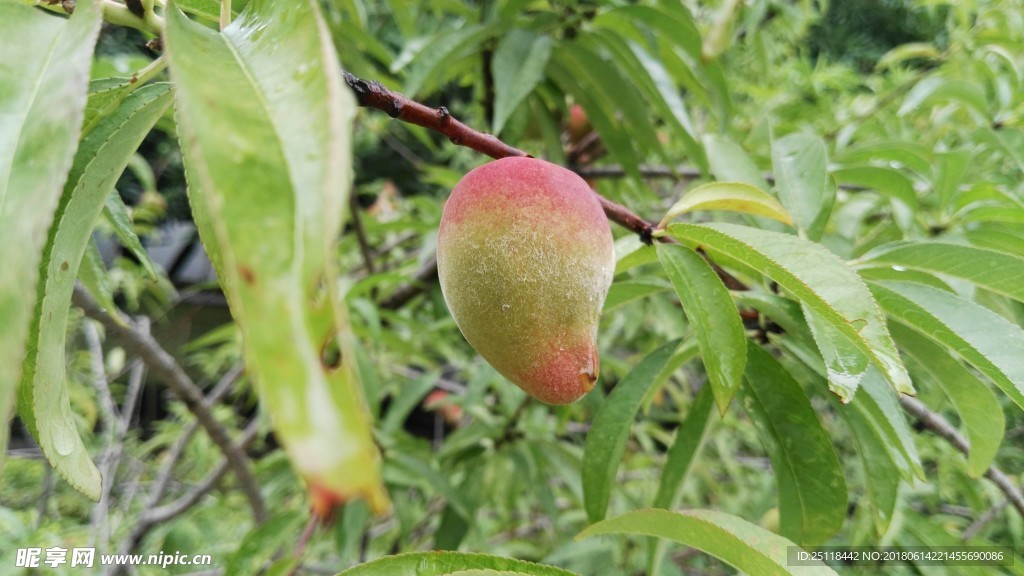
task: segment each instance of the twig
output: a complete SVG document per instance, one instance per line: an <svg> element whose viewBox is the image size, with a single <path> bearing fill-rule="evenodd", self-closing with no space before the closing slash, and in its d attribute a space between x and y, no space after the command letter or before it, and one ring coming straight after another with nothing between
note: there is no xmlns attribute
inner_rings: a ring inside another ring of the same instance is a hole
<svg viewBox="0 0 1024 576"><path fill-rule="evenodd" d="M991 507L964 529L961 535L961 540L968 541L981 531L984 527L994 520L1009 504L1009 500L1004 500Z"/></svg>
<svg viewBox="0 0 1024 576"><path fill-rule="evenodd" d="M120 417L108 385L104 361L104 354L99 333L94 322L86 320L82 327L89 354L93 385L99 398L100 415L105 429L105 445L101 459L100 470L102 479L100 500L93 508L90 515L93 535L93 545L103 551L107 551L110 536L109 515L109 500L123 447L124 439L121 435Z"/></svg>
<svg viewBox="0 0 1024 576"><path fill-rule="evenodd" d="M151 488L146 506L147 510L157 506L164 495L175 466L182 456L187 445L198 429L198 421L194 420L183 430L176 442L172 447ZM228 371L218 382L203 401L205 405L211 408L229 391L243 372L243 364L237 364Z"/></svg>
<svg viewBox="0 0 1024 576"><path fill-rule="evenodd" d="M172 448L150 489L150 493L144 506L145 513L138 520L121 546L120 552L124 554L130 553L152 527L185 511L216 485L228 468L224 461L191 493L184 496L173 504L162 507L158 506L166 491L174 467L181 457L189 441L198 429L198 421L192 421L183 431ZM243 372L243 365L237 364L222 377L202 402L209 407L215 405L232 387ZM258 423L255 419L244 431L239 442L239 448L243 449L250 444L258 430Z"/></svg>
<svg viewBox="0 0 1024 576"><path fill-rule="evenodd" d="M945 440L965 455L969 453L969 443L951 424L940 415L930 411L921 401L901 395L900 402L904 410L916 418L920 424ZM993 465L986 470L985 476L995 484L1004 494L1009 502L1017 509L1020 514L1024 516L1024 496L1003 472Z"/></svg>
<svg viewBox="0 0 1024 576"><path fill-rule="evenodd" d="M365 81L347 72L343 72L344 78L356 95L359 105L384 111L394 118L439 132L447 137L454 144L467 147L497 159L514 156L519 157L530 157L528 153L505 143L492 135L477 131L454 118L445 107L431 108L390 90L377 81ZM645 243L652 244L654 224L643 219L625 207L609 200L596 193L608 219L638 234Z"/></svg>
<svg viewBox="0 0 1024 576"><path fill-rule="evenodd" d="M230 468L226 458L198 484L185 494L169 504L150 509L141 514L133 534L138 530L141 534L145 534L151 526L169 521L187 511L213 489ZM259 423L256 418L247 425L240 438L238 444L238 448L244 448L254 440L259 430ZM131 538L133 546L140 541L141 537Z"/></svg>
<svg viewBox="0 0 1024 576"><path fill-rule="evenodd" d="M76 284L72 299L73 303L84 311L87 316L100 322L109 334L120 339L127 350L137 355L148 365L154 376L165 383L178 397L194 415L224 455L227 463L235 473L257 521L263 521L267 516L267 511L257 482L250 468L247 455L233 443L226 429L213 415L211 410L203 402L202 392L177 362L150 334L139 331L124 319L120 321L103 310L85 289Z"/></svg>

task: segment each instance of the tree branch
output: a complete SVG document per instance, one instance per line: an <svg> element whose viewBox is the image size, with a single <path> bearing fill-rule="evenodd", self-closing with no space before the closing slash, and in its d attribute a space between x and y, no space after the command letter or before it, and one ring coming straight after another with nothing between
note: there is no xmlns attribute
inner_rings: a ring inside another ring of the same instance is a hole
<svg viewBox="0 0 1024 576"><path fill-rule="evenodd" d="M916 418L920 424L948 442L965 455L969 453L969 443L951 424L940 415L930 411L921 401L905 396L900 396L900 402L904 410ZM1004 494L1009 502L1024 516L1024 496L1003 472L993 465L986 470L985 476L995 484Z"/></svg>
<svg viewBox="0 0 1024 576"><path fill-rule="evenodd" d="M470 148L496 159L507 157L531 157L528 153L505 143L492 135L477 131L454 118L445 107L431 108L390 90L377 81L365 81L347 72L343 72L344 79L355 93L359 105L384 111L394 118L439 132L449 138L452 143ZM638 234L645 243L651 244L653 240L654 223L647 221L623 206L607 199L595 192L608 218L612 221Z"/></svg>
<svg viewBox="0 0 1024 576"><path fill-rule="evenodd" d="M257 521L263 521L268 515L257 482L250 468L247 454L233 443L226 429L213 415L209 407L204 404L202 392L176 361L150 334L137 330L125 319L118 319L104 311L84 288L76 284L71 301L83 310L87 316L100 322L109 334L120 339L127 350L141 358L149 367L153 375L166 384L194 415L224 455L227 463L236 475Z"/></svg>

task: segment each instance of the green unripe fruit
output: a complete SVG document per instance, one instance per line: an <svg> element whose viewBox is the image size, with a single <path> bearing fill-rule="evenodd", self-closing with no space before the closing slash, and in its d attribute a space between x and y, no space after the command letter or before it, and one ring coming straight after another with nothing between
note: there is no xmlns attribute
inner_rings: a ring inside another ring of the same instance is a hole
<svg viewBox="0 0 1024 576"><path fill-rule="evenodd" d="M507 158L488 163L468 173L455 187L445 207L437 240L438 273L445 300L460 329L468 341L497 371L531 395L549 404L569 404L591 390L600 372L596 339L599 316L614 273L614 249L609 223L594 193L578 175L559 166L533 158Z"/></svg>

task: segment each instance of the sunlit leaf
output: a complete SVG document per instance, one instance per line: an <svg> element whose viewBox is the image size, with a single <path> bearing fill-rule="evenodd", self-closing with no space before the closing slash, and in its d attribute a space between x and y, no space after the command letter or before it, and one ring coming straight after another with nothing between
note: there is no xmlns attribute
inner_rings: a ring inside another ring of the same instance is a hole
<svg viewBox="0 0 1024 576"><path fill-rule="evenodd" d="M729 224L720 223L704 225L674 224L669 227L669 233L682 242L695 247L700 246L713 257L720 255L738 262L758 271L773 280L861 348L883 372L897 390L909 393L913 388L886 327L885 319L864 283L851 268L822 246L790 235Z"/></svg>
<svg viewBox="0 0 1024 576"><path fill-rule="evenodd" d="M657 249L662 265L682 304L684 312L693 327L719 411L724 413L738 390L743 376L747 348L744 328L734 303L727 290L713 269L700 255L686 247L677 245L658 245Z"/></svg>
<svg viewBox="0 0 1024 576"><path fill-rule="evenodd" d="M339 503L365 497L374 511L382 512L388 504L380 479L379 457L370 432L370 418L359 379L347 310L337 292L334 243L339 236L351 180L351 125L356 107L352 93L344 86L332 44L315 2L253 0L221 34L191 22L172 4L167 11L166 48L176 86L176 112L186 164L191 204L203 242L210 253L243 336L246 364L288 456L309 487L315 512L324 516Z"/></svg>
<svg viewBox="0 0 1024 576"><path fill-rule="evenodd" d="M763 576L789 575L800 576L816 576L835 575L834 571L823 563L809 566L791 566L787 558L787 550L795 544L783 537L761 528L735 516L718 511L693 509L677 512L655 509L633 511L592 525L578 535L577 539L610 534L643 535L669 539L705 552L748 574Z"/></svg>
<svg viewBox="0 0 1024 576"><path fill-rule="evenodd" d="M902 116L927 107L935 102L955 101L973 111L982 118L988 118L988 104L984 91L981 86L965 80L944 78L940 76L929 76L917 83L907 94L897 113Z"/></svg>
<svg viewBox="0 0 1024 576"><path fill-rule="evenodd" d="M791 225L793 224L792 219L783 206L772 196L753 186L736 182L716 182L703 185L686 192L668 211L659 224L661 228L668 222L685 213L703 210L721 210L738 212L767 217Z"/></svg>
<svg viewBox="0 0 1024 576"><path fill-rule="evenodd" d="M42 291L39 275L40 265L47 262L43 249L74 155L83 117L93 47L99 31L101 19L99 7L89 0L78 2L74 16L66 20L20 3L0 2L0 38L4 39L4 63L0 68L0 244L0 340L0 466L6 451L12 400L22 378L22 365L31 318ZM63 370L65 360L61 357L58 367Z"/></svg>
<svg viewBox="0 0 1024 576"><path fill-rule="evenodd" d="M649 295L669 290L671 289L671 285L663 281L658 281L653 280L644 280L617 282L612 285L605 300L604 306L602 310L603 314L614 310L624 305Z"/></svg>
<svg viewBox="0 0 1024 576"><path fill-rule="evenodd" d="M875 65L876 70L882 70L896 66L898 64L911 60L921 59L926 60L933 60L939 58L940 55L935 46L929 43L916 42L899 45L891 49L880 58Z"/></svg>

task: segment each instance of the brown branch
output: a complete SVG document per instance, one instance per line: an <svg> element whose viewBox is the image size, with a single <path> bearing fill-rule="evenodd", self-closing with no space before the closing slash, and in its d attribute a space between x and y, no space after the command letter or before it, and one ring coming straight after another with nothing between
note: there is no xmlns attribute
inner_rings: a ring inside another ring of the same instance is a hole
<svg viewBox="0 0 1024 576"><path fill-rule="evenodd" d="M87 316L101 323L109 335L119 338L126 350L140 357L149 367L153 375L167 385L194 415L224 455L227 463L236 475L257 521L263 521L267 516L267 511L260 492L259 485L252 473L247 455L231 439L226 429L214 416L209 407L204 404L202 392L172 356L149 334L136 329L126 318L119 319L104 311L84 288L76 284L71 301L84 311Z"/></svg>
<svg viewBox="0 0 1024 576"><path fill-rule="evenodd" d="M900 402L904 410L916 418L920 424L948 442L959 451L967 455L970 449L968 441L946 420L942 416L931 411L921 401L905 396L901 396ZM986 470L985 475L991 481L1003 492L1007 499L1021 515L1024 515L1024 494L1016 488L1007 476L1003 472L993 465Z"/></svg>
<svg viewBox="0 0 1024 576"><path fill-rule="evenodd" d="M454 118L445 107L432 108L409 99L399 93L391 91L377 81L364 81L347 72L342 72L345 80L355 93L359 105L384 111L394 118L439 132L448 138L454 144L467 147L497 159L514 156L519 157L531 157L528 153L505 143L492 135L477 131ZM654 224L645 220L620 204L611 201L596 193L608 218L612 221L639 235L643 241L649 244L653 241Z"/></svg>

